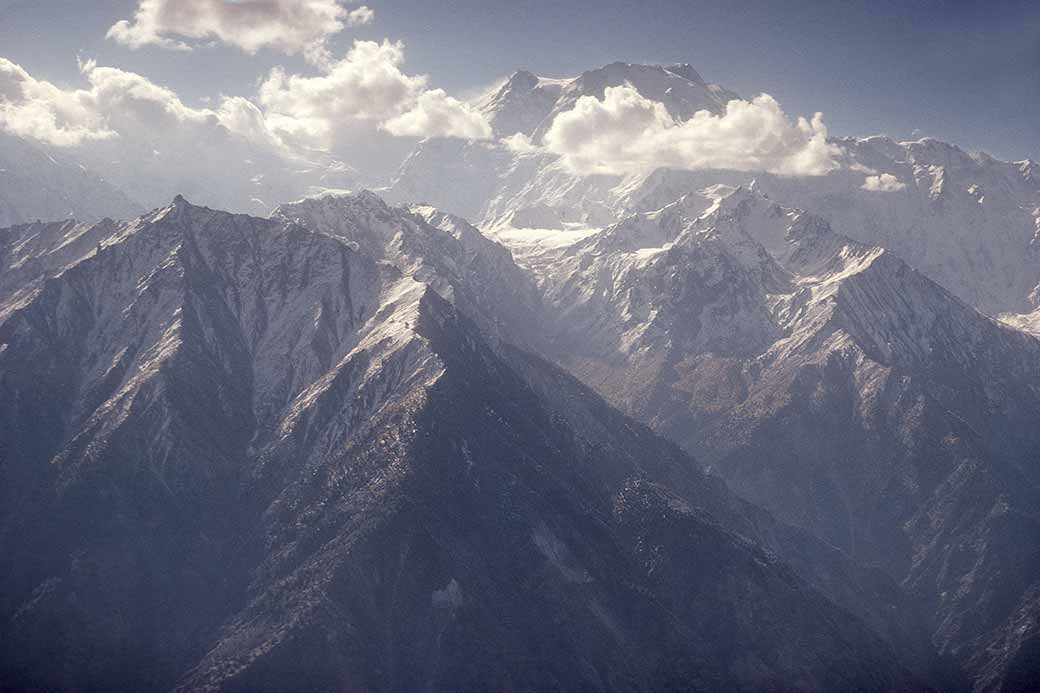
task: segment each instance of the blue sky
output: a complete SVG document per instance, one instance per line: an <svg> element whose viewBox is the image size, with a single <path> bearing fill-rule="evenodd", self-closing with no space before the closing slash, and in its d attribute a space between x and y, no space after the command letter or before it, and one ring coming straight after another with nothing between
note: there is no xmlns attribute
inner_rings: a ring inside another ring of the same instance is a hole
<svg viewBox="0 0 1040 693"><path fill-rule="evenodd" d="M616 60L632 62L690 62L706 77L748 96L768 91L791 113L824 112L830 131L836 135L885 133L902 138L928 134L1005 158L1040 157L1040 2L966 2L923 0L856 2L587 2L371 0L375 21L343 32L330 42L333 53L342 52L356 38L403 40L408 73L429 73L433 85L463 96L521 67L550 76L566 76ZM142 74L177 91L188 103L220 93L252 97L258 80L277 64L302 73L311 69L302 59L262 50L253 57L226 46L208 46L186 54L148 46L135 52L104 37L109 25L132 16L136 1L86 2L79 0L0 0L0 55L23 66L36 77L69 86L79 84L76 55Z"/></svg>

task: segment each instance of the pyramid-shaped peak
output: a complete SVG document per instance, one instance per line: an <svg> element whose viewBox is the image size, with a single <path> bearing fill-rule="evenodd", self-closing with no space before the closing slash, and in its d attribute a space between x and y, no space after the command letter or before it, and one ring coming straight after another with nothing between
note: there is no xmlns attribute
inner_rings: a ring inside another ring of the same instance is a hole
<svg viewBox="0 0 1040 693"><path fill-rule="evenodd" d="M367 188L355 191L339 190L328 190L316 195L309 196L280 207L279 209L290 208L308 205L332 205L338 207L363 208L373 210L387 210L388 206L381 196Z"/></svg>
<svg viewBox="0 0 1040 693"><path fill-rule="evenodd" d="M664 68L666 71L696 83L703 84L704 80L692 65L688 63L677 63Z"/></svg>
<svg viewBox="0 0 1040 693"><path fill-rule="evenodd" d="M539 78L531 72L523 69L518 69L510 76L506 83L506 87L513 88L530 89L536 86L539 82Z"/></svg>

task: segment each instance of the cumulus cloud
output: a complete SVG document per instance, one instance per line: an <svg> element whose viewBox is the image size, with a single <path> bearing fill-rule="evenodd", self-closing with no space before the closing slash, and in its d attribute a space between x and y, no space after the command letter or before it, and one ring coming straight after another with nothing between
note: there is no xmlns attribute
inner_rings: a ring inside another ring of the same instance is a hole
<svg viewBox="0 0 1040 693"><path fill-rule="evenodd" d="M260 102L266 110L271 127L286 139L308 146L327 149L336 147L338 140L357 136L358 132L373 133L381 130L394 135L411 137L452 136L475 138L490 136L490 128L483 116L467 105L439 90L427 90L427 77L403 73L404 49L400 42L357 41L344 58L330 65L324 74L314 76L288 75L281 69L274 69L258 89Z"/></svg>
<svg viewBox="0 0 1040 693"><path fill-rule="evenodd" d="M541 151L539 147L533 143L531 138L522 132L518 132L510 136L501 138L500 143L513 153L518 154L524 154L533 153Z"/></svg>
<svg viewBox="0 0 1040 693"><path fill-rule="evenodd" d="M336 131L364 122L377 124L400 113L402 105L413 100L425 85L425 78L406 75L400 69L404 56L402 43L357 41L344 58L330 66L326 73L314 76L290 75L280 68L275 68L260 86L258 99L279 127L286 129L297 137L305 137L312 146L327 147L331 145Z"/></svg>
<svg viewBox="0 0 1040 693"><path fill-rule="evenodd" d="M441 88L421 93L412 108L384 123L384 129L394 135L418 137L457 137L469 139L486 139L491 137L492 129L486 118L471 106L449 96Z"/></svg>
<svg viewBox="0 0 1040 693"><path fill-rule="evenodd" d="M590 96L580 98L573 109L557 115L544 137L545 148L561 156L567 167L578 173L620 174L645 171L660 167L694 170L714 168L747 171L766 171L781 175L822 175L838 168L839 149L826 141L827 131L819 112L810 121L802 117L793 122L770 95L763 94L750 101L731 100L721 116L702 110L687 121L678 123L672 119L662 104L647 99L630 85L606 88L603 101Z"/></svg>
<svg viewBox="0 0 1040 693"><path fill-rule="evenodd" d="M865 190L873 192L893 192L902 190L906 188L906 184L902 182L894 175L887 173L883 173L879 175L871 175L866 177L865 181L861 187Z"/></svg>
<svg viewBox="0 0 1040 693"><path fill-rule="evenodd" d="M79 65L88 87L68 90L35 78L13 62L0 58L0 128L57 146L69 147L112 138L146 139L175 137L186 127L218 128L269 149L309 154L315 151L370 155L370 160L386 159L377 149L389 146L394 138L451 137L478 139L491 137L491 127L476 109L438 89L429 89L427 77L403 72L404 48L400 42L356 41L346 56L311 75L290 74L277 67L259 84L256 103L246 98L221 96L212 107L194 108L183 103L176 93L132 72L97 65L92 59Z"/></svg>
<svg viewBox="0 0 1040 693"><path fill-rule="evenodd" d="M84 87L65 89L36 78L12 62L0 58L0 130L71 150L70 154L111 181L144 206L164 204L178 191L205 203L238 210L263 211L247 204L253 197L283 199L300 194L297 171L312 167L311 162L289 148L271 129L260 106L242 97L221 97L213 108L194 108L184 103L175 92L156 84L141 75L89 61L80 64ZM228 166L234 167L237 175L228 175Z"/></svg>
<svg viewBox="0 0 1040 693"><path fill-rule="evenodd" d="M35 79L19 65L0 57L0 129L24 137L28 137L59 146L74 146L87 141L115 137L115 132L108 128L95 108L94 94L85 90L63 90L46 81ZM94 67L92 63L83 67L91 71Z"/></svg>
<svg viewBox="0 0 1040 693"><path fill-rule="evenodd" d="M262 48L270 48L290 55L301 54L317 64L328 63L327 38L348 27L369 23L375 15L371 9L363 5L350 9L336 0L141 0L132 20L120 20L109 29L107 37L134 49L149 45L175 50L189 51L193 46L187 41L218 40L252 54Z"/></svg>
<svg viewBox="0 0 1040 693"><path fill-rule="evenodd" d="M85 88L63 89L47 81L34 78L20 66L0 57L0 128L17 135L32 138L53 146L72 147L95 141L121 138L125 144L142 137L148 139L177 137L185 127L220 128L255 141L264 141L273 147L281 145L266 126L262 112L254 104L240 97L223 97L217 109L198 109L187 106L173 91L152 82L141 75L116 68L99 66L92 60L80 63L80 70L87 83Z"/></svg>
<svg viewBox="0 0 1040 693"><path fill-rule="evenodd" d="M15 63L0 58L0 130L55 146L74 149L74 155L145 205L154 206L177 191L216 206L243 210L236 199L290 199L303 193L306 173L325 185L354 187L350 165L372 176L389 175L412 145L411 138L435 136L490 138L491 128L476 110L439 89L428 89L426 76L405 74L401 68L404 57L401 43L356 42L346 56L313 76L292 75L275 68L259 86L256 101L238 96L220 96L197 108L184 103L175 92L132 72L98 65L92 60L79 64L84 85L67 89L34 77ZM253 181L262 191L247 190L242 181ZM236 175L227 175L228 165L237 167Z"/></svg>

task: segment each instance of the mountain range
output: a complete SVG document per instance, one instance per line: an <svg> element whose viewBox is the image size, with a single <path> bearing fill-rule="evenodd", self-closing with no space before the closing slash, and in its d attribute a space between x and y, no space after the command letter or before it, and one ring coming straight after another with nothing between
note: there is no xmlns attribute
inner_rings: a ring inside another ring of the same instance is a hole
<svg viewBox="0 0 1040 693"><path fill-rule="evenodd" d="M544 79L522 70L474 102L496 133L491 141L434 138L420 142L386 188L292 199L331 179L282 177L255 217L174 200L148 212L99 176L25 141L0 135L0 164L18 182L0 192L0 327L0 688L67 690L1029 690L1040 676L1040 317L1040 176L1033 161L1005 162L931 139L831 138L841 168L823 176L787 176L756 171L659 169L621 175L579 174L541 144L556 117L614 87L629 86L681 124L698 112L720 115L736 94L704 80L692 67L613 64L570 79ZM238 211L254 185L239 180L197 189ZM170 183L144 172L137 187L153 199Z"/></svg>

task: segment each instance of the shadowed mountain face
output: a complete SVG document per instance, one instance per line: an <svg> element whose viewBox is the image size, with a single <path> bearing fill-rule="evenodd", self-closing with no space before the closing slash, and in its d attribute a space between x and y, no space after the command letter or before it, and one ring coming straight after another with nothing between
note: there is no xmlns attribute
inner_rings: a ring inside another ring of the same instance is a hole
<svg viewBox="0 0 1040 693"><path fill-rule="evenodd" d="M517 266L475 230L429 209L390 208L369 194L287 209L266 220L189 206L183 199L127 224L12 229L2 233L35 240L31 273L0 290L0 679L6 687L94 690L720 690L918 690L934 666L912 608L888 579L733 496L677 448L621 415L562 371L508 344L509 328L488 316L525 316L533 309L524 290L505 291ZM12 259L27 246L7 243L4 267L29 267Z"/></svg>
<svg viewBox="0 0 1040 693"><path fill-rule="evenodd" d="M1002 161L929 138L908 142L870 137L830 139L842 165L826 176L789 176L718 170L651 170L623 175L580 175L544 148L428 139L417 146L386 193L392 199L423 199L473 218L488 235L508 246L542 289L549 331L543 353L627 413L678 443L728 481L738 493L897 579L929 611L933 642L942 653L957 660L976 690L1030 690L1040 675L1038 611L1040 508L1040 353L1035 335L1040 333L1040 178L1034 161ZM566 93L597 96L622 73L642 95L664 105L678 122L690 117L653 86L685 79L682 94L732 98L685 69L615 64L565 82L519 73L480 104L492 120L530 135L535 146ZM698 107L717 114L719 102L708 99Z"/></svg>
<svg viewBox="0 0 1040 693"><path fill-rule="evenodd" d="M1009 687L1036 674L1034 614L1040 562L1036 544L1040 490L1036 461L1040 450L1040 342L972 310L889 252L838 236L818 217L782 207L759 193L719 186L648 214L636 215L591 236L526 259L540 279L554 324L553 357L628 413L648 423L705 461L745 496L896 578L934 615L931 622L936 647L960 661L979 689Z"/></svg>
<svg viewBox="0 0 1040 693"><path fill-rule="evenodd" d="M302 194L352 187L360 172L315 149L300 157L206 117L199 136L171 131L56 148L0 133L0 691L515 690L1028 691L1040 678L1040 166L999 160L931 139L900 143L885 137L827 139L836 168L825 175L653 168L616 175L577 173L548 136L555 118L625 85L657 105L654 122L721 116L736 94L704 80L692 66L613 63L566 80L519 72L468 106L491 127L493 137L375 138L380 169L415 144L384 193L324 194L274 206ZM182 198L126 223L173 189L229 210L272 213L265 219L194 206Z"/></svg>

